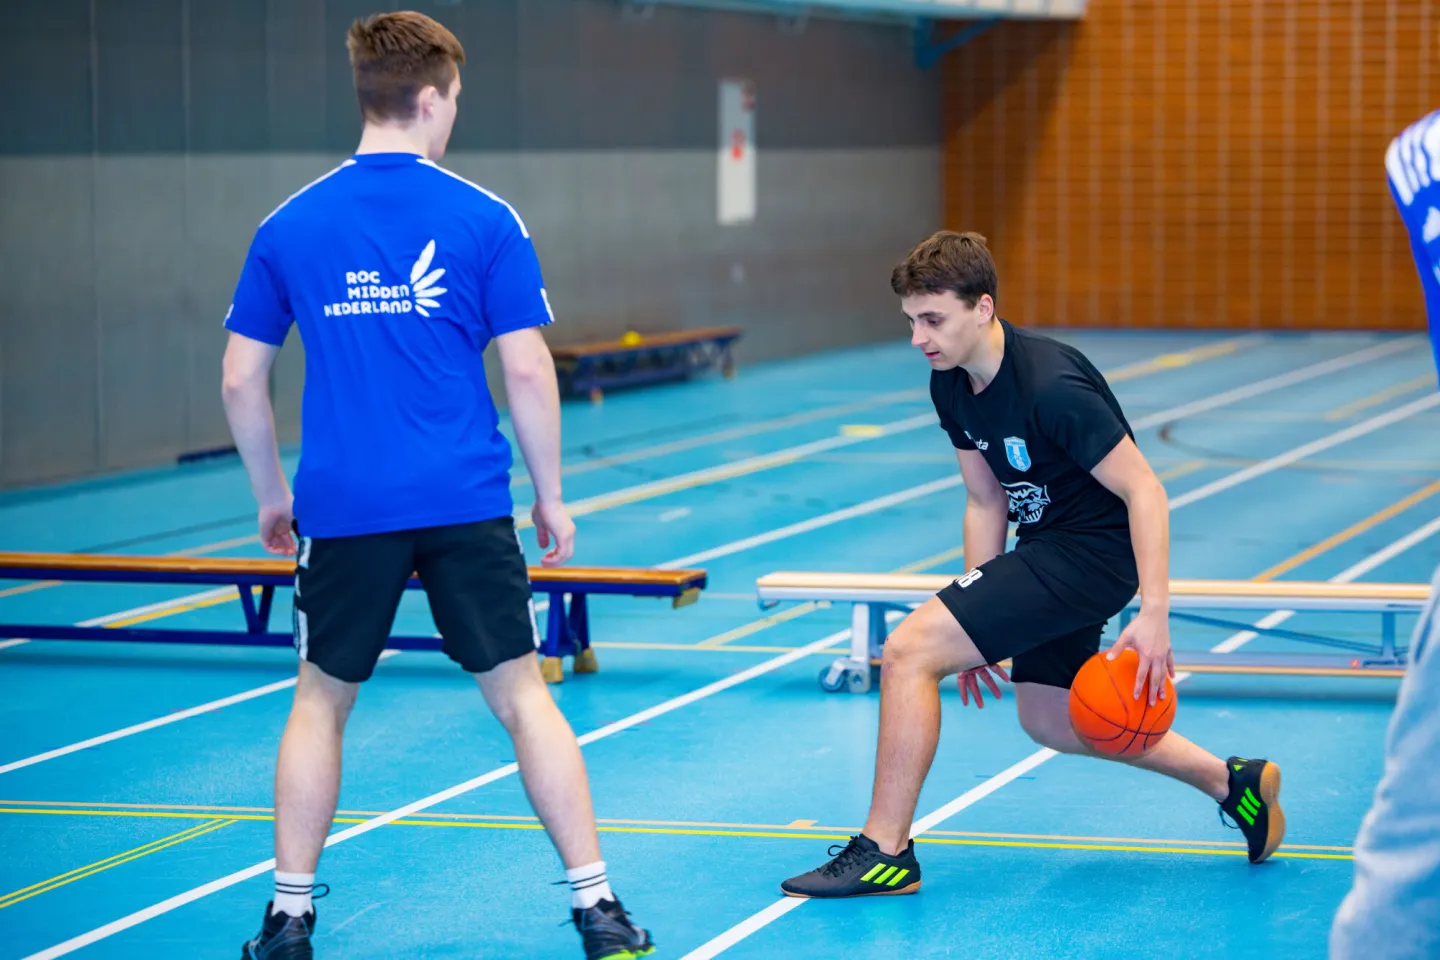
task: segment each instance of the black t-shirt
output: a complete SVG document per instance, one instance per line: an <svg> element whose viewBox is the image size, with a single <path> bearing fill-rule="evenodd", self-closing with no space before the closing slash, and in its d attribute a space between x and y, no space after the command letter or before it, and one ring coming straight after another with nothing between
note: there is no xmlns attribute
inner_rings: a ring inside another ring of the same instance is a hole
<svg viewBox="0 0 1440 960"><path fill-rule="evenodd" d="M1037 555L1025 545L1047 543L1089 567L1097 564L1131 582L1136 577L1127 506L1089 473L1125 437L1134 435L1104 377L1080 351L1047 337L1016 328L1000 319L1004 332L1004 357L994 380L976 395L964 369L932 372L930 389L940 421L957 450L979 449L1009 497L1009 519L1018 524L1019 551L1029 559Z"/></svg>

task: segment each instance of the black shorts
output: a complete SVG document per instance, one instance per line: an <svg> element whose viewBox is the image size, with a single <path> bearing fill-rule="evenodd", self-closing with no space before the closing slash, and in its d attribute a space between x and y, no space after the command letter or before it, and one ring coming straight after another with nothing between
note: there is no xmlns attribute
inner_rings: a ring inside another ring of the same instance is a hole
<svg viewBox="0 0 1440 960"><path fill-rule="evenodd" d="M1069 688L1080 667L1098 651L1104 626L1135 596L1137 587L1132 564L1107 567L1097 559L1087 563L1048 544L1033 544L997 556L943 588L938 596L991 665L1011 658L1011 680Z"/></svg>
<svg viewBox="0 0 1440 960"><path fill-rule="evenodd" d="M413 572L419 576L446 654L468 672L483 673L508 660L535 652L539 642L527 569L511 516L479 522L337 538L300 538L294 601L294 638L299 655L336 679L356 683L368 680L387 642L402 595Z"/></svg>

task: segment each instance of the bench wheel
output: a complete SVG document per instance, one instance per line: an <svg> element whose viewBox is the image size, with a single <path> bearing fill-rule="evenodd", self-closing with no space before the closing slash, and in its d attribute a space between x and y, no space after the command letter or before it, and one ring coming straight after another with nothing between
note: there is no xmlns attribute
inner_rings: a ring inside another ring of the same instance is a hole
<svg viewBox="0 0 1440 960"><path fill-rule="evenodd" d="M554 684L562 682L564 678L564 672L563 657L544 657L541 662L541 671L543 679L548 683Z"/></svg>
<svg viewBox="0 0 1440 960"><path fill-rule="evenodd" d="M872 686L872 675L869 666L858 670L844 657L833 662L821 671L818 678L821 688L827 692L834 693L848 690L853 693L868 693Z"/></svg>
<svg viewBox="0 0 1440 960"><path fill-rule="evenodd" d="M592 674L598 672L598 661L593 648L587 648L574 655L573 672L577 674Z"/></svg>

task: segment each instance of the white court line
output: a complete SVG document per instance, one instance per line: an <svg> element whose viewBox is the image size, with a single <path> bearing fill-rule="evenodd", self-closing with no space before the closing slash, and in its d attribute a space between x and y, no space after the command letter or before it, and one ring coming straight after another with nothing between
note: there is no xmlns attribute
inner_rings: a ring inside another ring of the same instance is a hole
<svg viewBox="0 0 1440 960"><path fill-rule="evenodd" d="M1353 582L1388 561L1440 531L1440 516L1427 523L1331 578L1328 582L1340 584ZM1212 653L1231 653L1259 636L1255 631L1247 630L1235 634L1211 648ZM1278 610L1267 615L1256 623L1257 628L1265 629L1276 627L1293 617L1296 611Z"/></svg>
<svg viewBox="0 0 1440 960"><path fill-rule="evenodd" d="M236 587L227 587L200 592L142 606L75 623L76 627L90 627L103 626L117 621L163 612L208 600L217 599L236 592ZM0 649L28 643L29 639L18 638L0 642Z"/></svg>
<svg viewBox="0 0 1440 960"><path fill-rule="evenodd" d="M562 467L562 476L567 477L606 468L748 437L885 406L897 405L905 402L929 399L926 390L908 389L874 395L866 399L829 406L658 444L623 453L598 457ZM517 473L512 481L516 485L530 484L531 479L527 473Z"/></svg>
<svg viewBox="0 0 1440 960"><path fill-rule="evenodd" d="M1235 388L1142 417L1132 422L1132 429L1146 429L1248 399L1408 349L1423 341L1419 338L1402 338ZM662 485L669 486L698 485L695 478L705 475L720 477L720 472L742 468L746 472L757 472L756 462L783 458L783 464L816 452L877 438L878 436L826 438L742 461L622 489L572 504L572 514L592 513L605 508L600 502L627 498ZM882 503L871 501L716 548L683 558L664 565L673 568L729 554L839 522L935 491L912 488L889 495L893 500ZM935 422L934 414L926 414L880 426L886 435L904 432ZM164 604L127 611L80 625L93 625L161 609ZM164 603L179 606L216 597L217 591L206 591L176 598ZM13 644L0 644L0 649Z"/></svg>
<svg viewBox="0 0 1440 960"><path fill-rule="evenodd" d="M570 515L576 518L619 506L656 498L667 494L753 474L791 464L813 455L915 430L938 423L936 415L931 412L876 426L876 432L859 435L837 435L781 449L777 451L631 486L576 501L568 505ZM515 508L514 516L517 529L527 529L533 525L530 515L533 505Z"/></svg>
<svg viewBox="0 0 1440 960"><path fill-rule="evenodd" d="M172 713L9 763L0 766L0 774L6 773L136 734L177 722L295 686L298 678L292 677L287 679L259 687ZM380 654L381 660L397 655L403 651L387 649Z"/></svg>
<svg viewBox="0 0 1440 960"><path fill-rule="evenodd" d="M715 682L632 715L579 737L581 746L590 744L778 669L841 641L850 635L848 628ZM29 956L23 960L49 960L69 953L170 911L273 869L276 861L269 859L178 895ZM518 772L518 765L510 763L465 782L451 787L329 836L324 845L329 847L361 835L391 822L414 814L487 784Z"/></svg>
<svg viewBox="0 0 1440 960"><path fill-rule="evenodd" d="M1235 472L1170 501L1170 512L1225 491L1301 459L1310 452L1317 452L1385 427L1440 402L1440 394L1419 403L1414 403L1297 448L1253 466ZM708 960L809 901L798 898L783 897L684 956L680 960ZM912 835L922 829L927 830L1057 754L1045 747L912 825ZM1373 557L1350 569L1358 576L1383 560L1366 567ZM1177 674L1175 682L1182 682L1189 674ZM1163 413L1148 419L1164 417Z"/></svg>
<svg viewBox="0 0 1440 960"><path fill-rule="evenodd" d="M46 960L46 958L57 957L109 936L115 933L155 917L214 892L264 872L272 868L274 861L270 860L216 881L193 889L185 893L149 907L77 937L26 958L24 960ZM842 631L838 633L761 664L706 687L651 709L659 712L653 713L646 711L634 716L648 718L677 708L704 696L708 696L714 693L744 681L735 678L749 679L784 665L798 658L832 645L848 635L848 631ZM1193 413L1200 409L1211 409L1224 403L1231 403L1257 395L1256 391L1242 394L1236 390L1231 390L1218 395L1207 400L1197 401L1175 408L1170 411L1163 411L1136 423L1135 426L1143 427L1148 420L1157 423L1176 418L1173 410L1188 410ZM351 836L399 818L424 808L411 805L359 825L341 833L333 835L327 841L327 846L332 843L347 839ZM449 790L417 802L426 806L432 805L454 796L509 774L502 772L508 768L500 768L476 779L454 787ZM1267 388L1272 390L1297 382L1290 374L1275 378L1269 378L1272 385ZM806 530L815 529L817 526L807 526L803 523L790 525L782 530L792 530L786 536L792 536L802 531L796 528L804 526ZM697 554L690 557L681 558L666 565L672 568L696 561L692 558L701 555ZM919 487L929 487L933 485L947 482L951 486L958 485L959 477L951 477L941 481L934 481L930 484L923 484ZM1250 473L1245 479L1250 479L1261 474L1252 468L1248 468L1238 473ZM1211 484L1213 494L1229 487ZM1340 433L1361 435L1354 432L1356 428L1350 428ZM1381 417L1356 426L1363 427L1367 424L1386 418ZM600 730L588 736L599 740ZM888 500L898 495L893 494L876 500ZM594 740L581 738L582 745ZM1036 765L1049 757L1043 757L1035 761ZM623 720L619 724L631 725L629 721ZM1229 397L1222 402L1217 402L1220 397ZM1211 402L1213 406L1198 406ZM838 519L831 519L829 523L839 522ZM1282 464L1278 464L1271 469L1277 469ZM1394 420L1386 420L1385 426ZM756 538L745 538L747 542ZM613 732L610 728L601 728ZM366 826L373 822L374 826ZM762 542L772 542L770 539ZM637 719L633 722L643 722ZM1378 429L1377 425L1371 429ZM901 491L901 495L908 491ZM836 511L837 514L845 511ZM1241 480L1235 483L1245 482ZM911 488L912 491L918 488ZM827 524L817 524L822 526ZM851 510L856 508L847 508ZM817 520L822 518L813 518Z"/></svg>
<svg viewBox="0 0 1440 960"><path fill-rule="evenodd" d="M1265 379L1142 418L1131 425L1136 429L1143 429L1208 411L1319 377L1425 344L1425 338L1405 337L1350 354L1317 363Z"/></svg>
<svg viewBox="0 0 1440 960"><path fill-rule="evenodd" d="M1440 404L1440 393L1436 393L1321 438L1218 479L1173 499L1170 506L1173 510L1226 490L1262 475L1284 467L1310 456L1391 425Z"/></svg>
<svg viewBox="0 0 1440 960"><path fill-rule="evenodd" d="M677 569L729 555L799 535L961 485L963 478L957 474L882 496L848 507L703 551L658 564L659 569ZM1296 382L1295 374L1313 370L1312 377L1332 372L1337 361L1326 361L1293 373L1270 378L1248 387L1229 391L1159 412L1136 422L1133 426L1140 429L1177 419L1182 416L1251 398L1266 391L1280 389ZM180 606L224 593L228 588L217 591L208 591L88 621L84 625L108 622L173 606ZM1207 486L1211 490L1202 496L1209 496L1225 487L1227 481L1244 473L1248 479L1288 463L1289 454L1283 454L1264 463L1249 467ZM1387 414L1342 430L1338 434L1359 436L1370 425L1393 415ZM143 724L126 730L136 734L150 728ZM539 601L536 609L538 614L548 608L548 601ZM51 752L54 757L73 751L66 747ZM1171 502L1172 511L1183 504L1180 497ZM254 691L248 691L234 696L247 700ZM95 738L95 742L105 742L119 737L104 735L107 739ZM1370 350L1343 359L1359 362L1356 358ZM179 715L171 715L161 720L171 722ZM210 712L202 706L193 709L199 712ZM1188 494L1191 503L1200 498ZM1267 385L1264 390L1255 390L1262 385Z"/></svg>
<svg viewBox="0 0 1440 960"><path fill-rule="evenodd" d="M911 837L919 836L940 822L980 800L1058 754L1050 748L1043 748L975 787L912 824ZM805 904L809 900L802 898L782 897L772 904L682 957L681 960L710 960L770 923Z"/></svg>

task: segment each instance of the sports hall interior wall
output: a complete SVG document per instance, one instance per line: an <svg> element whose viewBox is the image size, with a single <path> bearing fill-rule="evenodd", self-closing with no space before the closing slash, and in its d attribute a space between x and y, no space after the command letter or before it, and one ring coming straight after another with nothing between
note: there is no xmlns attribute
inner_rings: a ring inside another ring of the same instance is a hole
<svg viewBox="0 0 1440 960"><path fill-rule="evenodd" d="M1422 298L1409 248L1387 186L1383 155L1392 136L1437 105L1440 9L1428 0L1176 0L1164 3L1091 0L1081 24L1004 23L984 33L943 62L944 220L986 233L999 261L1001 314L1023 323L1077 327L1406 328L1423 326Z"/></svg>
<svg viewBox="0 0 1440 960"><path fill-rule="evenodd" d="M254 228L286 196L334 166L352 150L360 129L344 46L344 31L357 16L400 6L431 13L454 30L468 51L460 113L446 166L503 194L520 209L535 238L559 322L549 335L558 344L650 330L737 323L746 327L741 362L904 335L887 283L890 266L939 223L939 73L915 67L909 31L893 26L817 19L789 32L773 17L663 6L638 19L613 0L125 0L8 0L0 40L0 87L11 93L0 116L0 486L169 462L178 453L230 442L218 393L224 314ZM758 216L750 226L719 227L716 221L717 81L729 76L749 77L757 87ZM283 442L297 440L303 358L294 333L276 370L276 409Z"/></svg>

